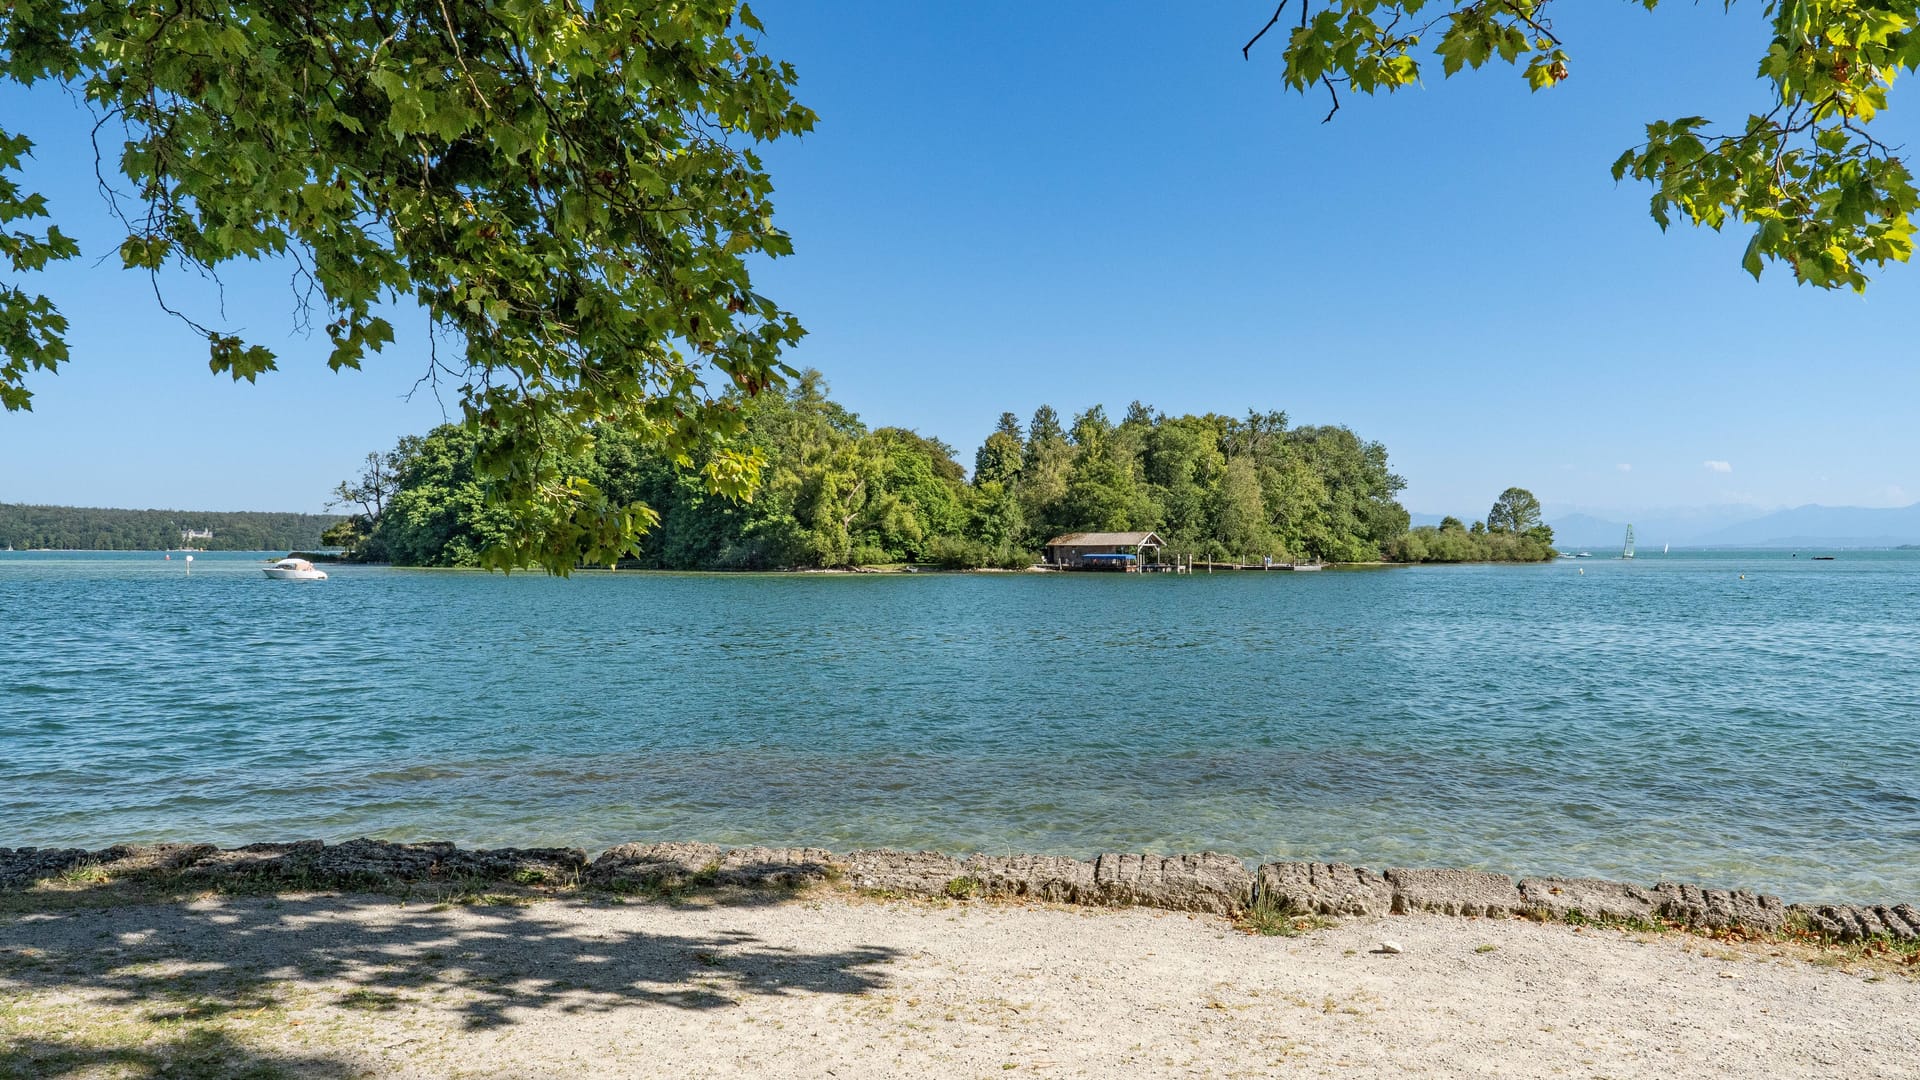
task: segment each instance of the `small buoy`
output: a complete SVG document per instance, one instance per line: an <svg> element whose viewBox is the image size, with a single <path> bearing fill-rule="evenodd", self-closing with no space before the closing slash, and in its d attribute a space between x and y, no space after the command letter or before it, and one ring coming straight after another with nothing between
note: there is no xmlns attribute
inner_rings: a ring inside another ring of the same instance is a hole
<svg viewBox="0 0 1920 1080"><path fill-rule="evenodd" d="M192 555L188 555L184 558L186 562L190 563L194 561Z"/></svg>
<svg viewBox="0 0 1920 1080"><path fill-rule="evenodd" d="M1743 574L1739 576L1739 580L1743 580L1742 581L1746 580L1746 576Z"/></svg>
<svg viewBox="0 0 1920 1080"><path fill-rule="evenodd" d="M1580 576L1584 576L1584 568L1579 568L1578 572Z"/></svg>

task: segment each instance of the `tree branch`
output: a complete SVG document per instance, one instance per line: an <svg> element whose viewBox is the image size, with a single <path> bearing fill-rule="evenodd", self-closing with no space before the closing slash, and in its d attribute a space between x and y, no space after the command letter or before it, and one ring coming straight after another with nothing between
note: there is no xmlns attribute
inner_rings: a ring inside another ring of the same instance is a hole
<svg viewBox="0 0 1920 1080"><path fill-rule="evenodd" d="M1269 22L1243 46L1243 60L1250 59L1250 50L1278 21L1285 10L1290 0L1281 0ZM1307 1L1303 0L1303 6Z"/></svg>

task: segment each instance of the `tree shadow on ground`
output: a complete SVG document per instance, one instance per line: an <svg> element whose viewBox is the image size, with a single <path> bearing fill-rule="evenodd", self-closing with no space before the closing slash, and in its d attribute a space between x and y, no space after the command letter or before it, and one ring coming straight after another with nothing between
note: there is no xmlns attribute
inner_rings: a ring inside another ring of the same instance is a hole
<svg viewBox="0 0 1920 1080"><path fill-rule="evenodd" d="M331 1057L308 1054L263 1052L243 1045L224 1032L202 1030L163 1040L128 1044L78 1043L70 1038L44 1036L0 1042L0 1080L57 1080L69 1077L111 1076L119 1080L270 1080L291 1075L314 1080L342 1080L363 1075L363 1071Z"/></svg>
<svg viewBox="0 0 1920 1080"><path fill-rule="evenodd" d="M755 995L863 994L885 986L884 967L899 954L880 946L817 953L775 945L744 931L666 933L629 929L616 911L677 911L665 903L619 907L579 901L471 906L401 904L388 896L328 895L134 905L20 915L0 923L0 995L27 1002L64 994L159 1025L204 1023L314 1005L375 1012L402 1010L449 1016L471 1030L498 1027L534 1013L594 1013L632 1007L712 1009ZM30 1050L0 1050L2 1062Z"/></svg>

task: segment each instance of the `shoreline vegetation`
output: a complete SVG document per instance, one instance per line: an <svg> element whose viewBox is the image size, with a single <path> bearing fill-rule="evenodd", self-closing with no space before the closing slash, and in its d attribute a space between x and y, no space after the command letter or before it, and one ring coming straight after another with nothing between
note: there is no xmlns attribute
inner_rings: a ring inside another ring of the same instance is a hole
<svg viewBox="0 0 1920 1080"><path fill-rule="evenodd" d="M1098 404L1068 420L1044 404L1025 422L1006 412L974 454L971 475L948 445L899 427L872 428L830 398L820 373L808 370L787 387L724 401L739 426L721 452L758 463L761 484L752 499L738 501L711 494L705 475L717 464L698 457L670 460L636 434L611 428L596 431L590 448L568 454L562 432L553 438L557 475L576 477L585 495L650 523L647 538L621 568L679 570L803 570L908 565L955 569L1027 569L1050 538L1072 532L1154 531L1166 540L1166 557L1239 564L1506 561L1542 561L1554 555L1536 498L1518 487L1503 493L1484 522L1409 530L1409 515L1396 499L1406 482L1389 469L1386 448L1342 426L1292 427L1283 411L1169 416L1135 400L1116 423ZM354 561L437 567L485 566L487 552L514 548L513 520L489 504L481 463L497 452L489 438L467 426L444 425L367 458L362 474L337 486L334 505L358 509L324 534L322 546L346 549Z"/></svg>
<svg viewBox="0 0 1920 1080"><path fill-rule="evenodd" d="M1226 916L1259 933L1293 933L1342 918L1418 913L1770 938L1820 945L1861 946L1920 966L1920 909L1909 903L1788 903L1772 894L1663 881L1649 886L1591 878L1515 876L1479 870L1391 868L1378 872L1345 864L1285 861L1250 867L1239 857L1213 852L1167 856L1110 852L1091 860L1031 854L953 856L932 851L858 850L842 854L811 847L725 847L696 841L615 844L590 860L581 848L465 849L449 843L405 843L362 838L330 845L314 840L220 848L212 844L158 843L85 848L0 848L0 915L101 901L138 902L206 895L257 895L342 890L447 902L598 894L669 899L716 888L778 891L825 885L877 898L1034 900L1088 907L1138 907Z"/></svg>

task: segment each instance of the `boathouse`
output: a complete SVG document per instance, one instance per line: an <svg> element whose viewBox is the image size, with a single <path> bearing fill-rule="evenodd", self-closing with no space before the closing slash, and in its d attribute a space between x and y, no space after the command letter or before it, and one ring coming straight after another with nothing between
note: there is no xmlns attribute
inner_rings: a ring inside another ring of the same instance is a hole
<svg viewBox="0 0 1920 1080"><path fill-rule="evenodd" d="M1049 541L1044 548L1045 564L1061 569L1133 571L1141 570L1143 561L1155 560L1164 543L1154 532L1087 532L1063 534Z"/></svg>

